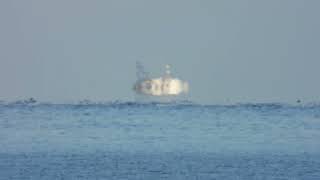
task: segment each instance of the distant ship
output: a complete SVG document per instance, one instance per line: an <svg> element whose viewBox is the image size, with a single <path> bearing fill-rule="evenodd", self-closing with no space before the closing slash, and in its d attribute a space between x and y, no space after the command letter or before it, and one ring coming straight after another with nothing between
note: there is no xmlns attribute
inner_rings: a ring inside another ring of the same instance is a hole
<svg viewBox="0 0 320 180"><path fill-rule="evenodd" d="M141 95L156 96L160 97L161 96L177 96L181 94L187 94L189 90L189 86L188 82L172 77L170 69L170 65L166 65L166 70L165 74L161 77L155 78L150 78L148 74L148 73L145 72L143 67L141 63L137 62L137 77L138 79L134 86L134 90L136 93Z"/></svg>

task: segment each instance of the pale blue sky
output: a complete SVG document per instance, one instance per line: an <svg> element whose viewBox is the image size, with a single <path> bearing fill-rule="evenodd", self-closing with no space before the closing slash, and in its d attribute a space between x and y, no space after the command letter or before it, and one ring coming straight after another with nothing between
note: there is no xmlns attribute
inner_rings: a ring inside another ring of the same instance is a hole
<svg viewBox="0 0 320 180"><path fill-rule="evenodd" d="M316 0L194 0L163 0L159 1L147 0L27 0L0 0L0 100L13 100L33 97L42 101L74 101L85 99L106 101L117 100L134 100L132 86L135 80L135 60L141 60L153 75L160 75L164 70L163 66L168 63L172 64L175 75L190 82L190 100L202 103L269 102L295 102L297 98L306 101L320 101L320 42L320 1Z"/></svg>

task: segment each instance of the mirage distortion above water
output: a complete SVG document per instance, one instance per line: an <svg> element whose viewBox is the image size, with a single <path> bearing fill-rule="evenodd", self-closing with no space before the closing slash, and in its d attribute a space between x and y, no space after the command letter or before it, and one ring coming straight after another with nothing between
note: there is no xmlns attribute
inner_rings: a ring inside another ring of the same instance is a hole
<svg viewBox="0 0 320 180"><path fill-rule="evenodd" d="M189 90L189 83L178 78L172 77L170 69L170 65L166 65L166 71L164 75L160 77L156 78L151 78L147 72L145 71L143 66L141 63L137 62L136 67L137 65L137 80L135 84L134 85L134 91L138 94L142 95L159 97L164 96L168 97L172 96L177 96L183 94L187 94Z"/></svg>

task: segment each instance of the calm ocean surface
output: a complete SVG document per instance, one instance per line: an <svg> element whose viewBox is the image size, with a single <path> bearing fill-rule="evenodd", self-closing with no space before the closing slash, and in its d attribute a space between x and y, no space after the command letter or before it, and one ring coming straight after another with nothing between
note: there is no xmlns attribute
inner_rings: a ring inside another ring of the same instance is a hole
<svg viewBox="0 0 320 180"><path fill-rule="evenodd" d="M309 105L256 104L222 105L203 105L176 103L172 104L160 104L156 103L140 104L131 102L63 104L45 104L28 102L8 103L1 102L0 107L0 180L17 179L43 180L48 179L145 179L149 180L166 179L183 180L192 179L247 179L287 179L320 180L320 104Z"/></svg>

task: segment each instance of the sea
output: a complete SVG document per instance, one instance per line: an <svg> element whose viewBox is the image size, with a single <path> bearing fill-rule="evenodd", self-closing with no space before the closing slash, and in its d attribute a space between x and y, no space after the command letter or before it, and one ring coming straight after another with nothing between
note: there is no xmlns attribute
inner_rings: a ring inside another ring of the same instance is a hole
<svg viewBox="0 0 320 180"><path fill-rule="evenodd" d="M42 103L30 101L0 102L0 180L84 180L158 180L162 179L185 180L320 180L320 104L297 104L263 103L253 104L249 103L228 105L204 105L188 102L157 103L153 102L146 103L128 102L86 102L58 104L50 103Z"/></svg>

